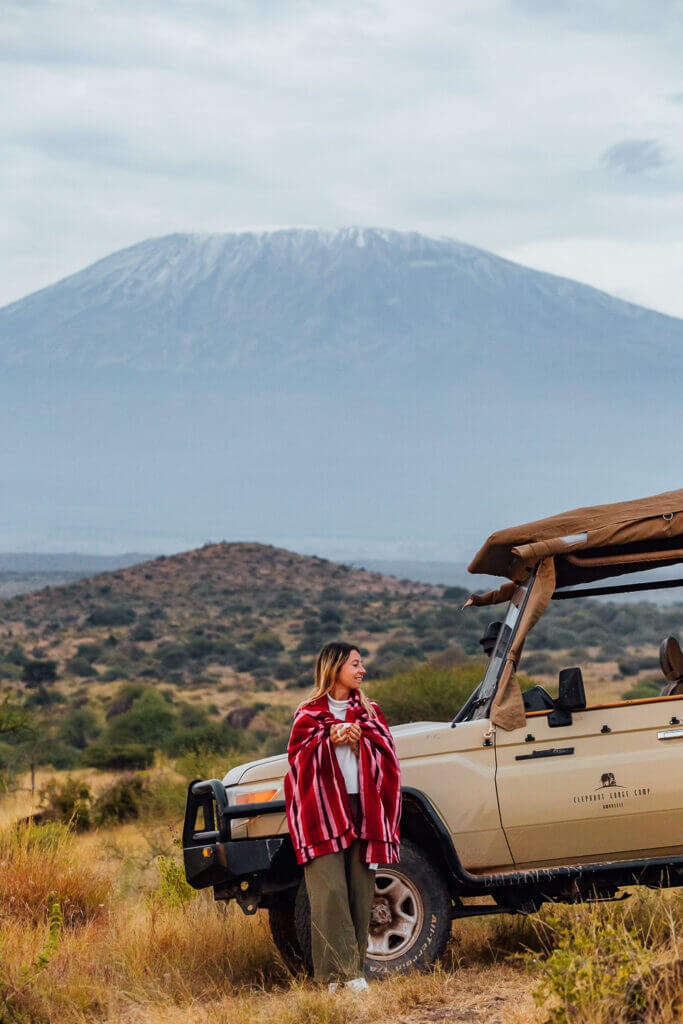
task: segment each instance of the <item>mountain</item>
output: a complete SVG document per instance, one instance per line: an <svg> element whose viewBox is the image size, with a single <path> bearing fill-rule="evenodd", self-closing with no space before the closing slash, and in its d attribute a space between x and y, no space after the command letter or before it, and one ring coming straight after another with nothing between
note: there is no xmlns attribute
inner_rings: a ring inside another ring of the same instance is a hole
<svg viewBox="0 0 683 1024"><path fill-rule="evenodd" d="M221 235L179 234L148 240L104 258L80 272L0 310L0 355L7 364L39 366L54 363L83 367L123 366L138 369L227 369L322 362L361 364L396 359L408 365L422 359L435 359L460 368L488 353L511 349L518 360L562 339L570 339L574 355L610 346L611 340L636 357L656 350L680 356L683 322L618 300L584 285L528 269L461 242L393 231L351 228L332 231L297 230Z"/></svg>
<svg viewBox="0 0 683 1024"><path fill-rule="evenodd" d="M0 476L3 499L0 546L7 549L180 550L223 538L272 542L320 555L363 550L373 557L467 562L491 530L569 508L634 497L678 487L680 382L683 371L683 321L630 305L586 286L527 269L462 243L415 234L357 228L214 235L176 235L145 241L0 310Z"/></svg>

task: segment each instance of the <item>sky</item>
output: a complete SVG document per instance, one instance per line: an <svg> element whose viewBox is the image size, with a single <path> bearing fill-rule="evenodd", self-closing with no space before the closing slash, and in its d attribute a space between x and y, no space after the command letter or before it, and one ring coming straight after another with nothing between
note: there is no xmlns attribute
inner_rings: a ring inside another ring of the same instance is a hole
<svg viewBox="0 0 683 1024"><path fill-rule="evenodd" d="M421 0L142 0L4 0L0 14L0 87L6 100L0 112L0 242L4 256L0 278L0 305L15 300L116 250L153 235L292 226L371 225L446 235L532 266L596 285L622 298L683 317L683 3L677 0Z"/></svg>

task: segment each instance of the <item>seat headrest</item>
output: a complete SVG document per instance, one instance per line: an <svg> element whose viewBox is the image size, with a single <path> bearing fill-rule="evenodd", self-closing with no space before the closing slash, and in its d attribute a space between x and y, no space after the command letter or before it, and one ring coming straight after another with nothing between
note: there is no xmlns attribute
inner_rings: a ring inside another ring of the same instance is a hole
<svg viewBox="0 0 683 1024"><path fill-rule="evenodd" d="M660 649L660 664L663 675L671 682L677 682L683 679L683 652L677 639L673 636L669 636L663 640Z"/></svg>

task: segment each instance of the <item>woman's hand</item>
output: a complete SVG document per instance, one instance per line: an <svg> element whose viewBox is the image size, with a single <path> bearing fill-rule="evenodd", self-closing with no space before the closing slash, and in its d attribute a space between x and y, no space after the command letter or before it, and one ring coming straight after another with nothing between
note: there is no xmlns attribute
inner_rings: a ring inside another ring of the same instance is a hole
<svg viewBox="0 0 683 1024"><path fill-rule="evenodd" d="M335 723L330 730L330 738L333 745L349 744L356 753L362 733L361 728L358 723Z"/></svg>
<svg viewBox="0 0 683 1024"><path fill-rule="evenodd" d="M347 727L345 723L334 723L330 729L330 739L333 745L341 745L348 742L348 738L346 734L346 729Z"/></svg>
<svg viewBox="0 0 683 1024"><path fill-rule="evenodd" d="M352 723L347 723L347 733L346 731L347 741L353 746L357 746L362 734L362 730L360 724L356 722Z"/></svg>

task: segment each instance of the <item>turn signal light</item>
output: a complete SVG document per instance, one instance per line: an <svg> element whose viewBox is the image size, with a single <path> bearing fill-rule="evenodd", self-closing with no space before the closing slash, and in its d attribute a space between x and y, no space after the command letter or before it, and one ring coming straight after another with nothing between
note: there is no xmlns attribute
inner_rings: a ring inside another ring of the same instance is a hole
<svg viewBox="0 0 683 1024"><path fill-rule="evenodd" d="M239 805L246 804L267 802L273 799L277 792L277 789L271 789L269 790L238 794L234 802Z"/></svg>

